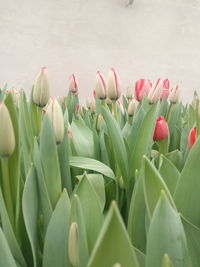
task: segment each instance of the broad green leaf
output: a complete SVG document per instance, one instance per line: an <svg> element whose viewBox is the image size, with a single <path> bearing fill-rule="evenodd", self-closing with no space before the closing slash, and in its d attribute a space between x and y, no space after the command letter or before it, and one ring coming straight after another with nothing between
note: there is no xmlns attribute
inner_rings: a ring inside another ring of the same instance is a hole
<svg viewBox="0 0 200 267"><path fill-rule="evenodd" d="M51 203L54 208L59 198L61 191L61 178L59 164L57 150L55 138L50 122L47 115L45 115L43 120L40 139L40 154L43 170L46 185L51 202Z"/></svg>
<svg viewBox="0 0 200 267"><path fill-rule="evenodd" d="M134 246L143 252L145 252L146 248L146 243L145 224L145 218L146 208L144 196L143 183L143 179L142 175L145 175L141 172L136 181L132 195L129 211L128 222L128 232Z"/></svg>
<svg viewBox="0 0 200 267"><path fill-rule="evenodd" d="M200 265L200 254L199 256L200 248L200 229L195 226L188 221L184 218L182 216L182 221L184 228L187 240L188 246L188 248L192 264L192 267L199 267Z"/></svg>
<svg viewBox="0 0 200 267"><path fill-rule="evenodd" d="M173 200L168 188L167 187L160 174L153 164L151 163L147 157L144 157L144 180L143 178L144 186L144 193L148 214L151 218L152 215L158 200L160 196L160 192L163 190L164 190L172 205L175 206L173 202Z"/></svg>
<svg viewBox="0 0 200 267"><path fill-rule="evenodd" d="M183 156L181 152L182 151L177 150L173 150L175 151L172 151L165 155L167 159L169 159L176 167L179 171L181 171L183 167Z"/></svg>
<svg viewBox="0 0 200 267"><path fill-rule="evenodd" d="M69 162L71 166L83 169L96 171L97 172L101 173L106 176L110 178L115 179L115 176L112 170L108 166L104 164L99 161L93 159L82 157L71 157Z"/></svg>
<svg viewBox="0 0 200 267"><path fill-rule="evenodd" d="M146 267L160 267L165 254L168 254L175 267L186 267L190 266L189 256L188 252L186 239L182 223L179 215L172 207L166 195L163 191L154 211L151 221L147 242Z"/></svg>
<svg viewBox="0 0 200 267"><path fill-rule="evenodd" d="M199 177L200 169L199 159L200 143L200 139L199 137L197 141L195 144L192 148L189 154L185 163L185 165L182 171L175 191L174 198L178 211L187 219L192 223L197 226L199 227L200 225L200 211L199 207L200 199L200 181Z"/></svg>
<svg viewBox="0 0 200 267"><path fill-rule="evenodd" d="M10 250L3 232L2 231L1 227L0 229L0 266L5 267L17 267L16 262L15 262Z"/></svg>
<svg viewBox="0 0 200 267"><path fill-rule="evenodd" d="M119 263L123 266L130 267L139 267L138 262L126 230L119 212L115 202L113 202L108 213L92 253L87 267L103 267L101 266L108 267L115 265L113 264Z"/></svg>
<svg viewBox="0 0 200 267"><path fill-rule="evenodd" d="M112 144L114 152L114 157L117 163L122 176L124 181L125 186L127 186L128 180L128 159L125 144L123 139L121 130L119 127L119 126L114 118L108 110L107 110L103 107L102 109L102 113L108 129L109 134Z"/></svg>
<svg viewBox="0 0 200 267"><path fill-rule="evenodd" d="M93 247L101 228L103 223L103 215L101 206L99 198L96 193L94 189L88 179L86 174L85 174L79 183L77 188L75 192L79 197L81 205L83 212L87 234L89 251L91 251ZM91 213L93 217L92 221L91 219Z"/></svg>
<svg viewBox="0 0 200 267"><path fill-rule="evenodd" d="M179 178L180 176L180 174L178 170L173 163L164 156L162 154L162 163L160 168L159 171L167 186L171 194L173 195L174 192Z"/></svg>
<svg viewBox="0 0 200 267"><path fill-rule="evenodd" d="M44 243L43 262L43 267L53 267L57 266L62 267L69 266L68 258L67 253L68 231L69 226L70 208L70 201L67 193L65 189L61 195L59 200L58 201L48 226L46 234Z"/></svg>
<svg viewBox="0 0 200 267"><path fill-rule="evenodd" d="M94 149L93 134L91 130L82 122L77 120L73 120L72 125L71 123L72 135L73 136L72 141L73 145L77 154L77 156L84 157L93 158L94 156Z"/></svg>
<svg viewBox="0 0 200 267"><path fill-rule="evenodd" d="M32 252L34 267L36 267L39 263L38 253L39 249L38 242L38 226L37 228L38 222L38 212L39 206L38 208L39 203L38 202L38 194L37 183L36 172L34 166L31 166L31 167L28 173L25 184L24 189L22 200L22 203L23 213L26 229L30 243Z"/></svg>

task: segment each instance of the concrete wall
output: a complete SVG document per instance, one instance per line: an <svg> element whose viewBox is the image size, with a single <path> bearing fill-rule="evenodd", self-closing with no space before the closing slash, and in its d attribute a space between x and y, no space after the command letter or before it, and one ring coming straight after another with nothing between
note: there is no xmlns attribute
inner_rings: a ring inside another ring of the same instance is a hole
<svg viewBox="0 0 200 267"><path fill-rule="evenodd" d="M134 6L125 7L126 0L8 0L0 0L1 5L0 14L0 86L7 82L9 87L14 86L18 89L22 87L29 92L34 78L41 66L47 66L49 71L52 85L53 96L65 94L67 87L67 80L70 73L75 73L79 79L81 96L88 96L93 87L96 70L101 70L106 76L109 67L115 67L120 75L123 87L132 86L136 79L144 77L154 80L158 77L168 78L172 81L172 85L179 84L182 89L182 96L185 102L191 99L194 89L200 89L200 0L135 0Z"/></svg>

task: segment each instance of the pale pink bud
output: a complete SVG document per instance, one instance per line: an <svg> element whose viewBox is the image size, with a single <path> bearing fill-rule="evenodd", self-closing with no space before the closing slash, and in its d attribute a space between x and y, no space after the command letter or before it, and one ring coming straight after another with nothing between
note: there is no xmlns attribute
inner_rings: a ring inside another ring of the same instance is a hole
<svg viewBox="0 0 200 267"><path fill-rule="evenodd" d="M138 101L137 100L133 98L130 102L128 108L128 114L129 116L133 116L136 110L138 105Z"/></svg>
<svg viewBox="0 0 200 267"><path fill-rule="evenodd" d="M169 86L170 86L168 78L167 80L166 78L163 82L163 88L160 98L161 99L165 98L163 97L168 98L169 92Z"/></svg>
<svg viewBox="0 0 200 267"><path fill-rule="evenodd" d="M170 102L175 104L179 99L180 91L178 84L177 86L171 89L169 93L169 98Z"/></svg>
<svg viewBox="0 0 200 267"><path fill-rule="evenodd" d="M73 93L74 94L78 94L78 84L76 76L73 74L71 76L70 74L69 81L69 92Z"/></svg>
<svg viewBox="0 0 200 267"><path fill-rule="evenodd" d="M113 100L117 100L119 98L120 94L120 84L119 77L116 71L112 68L111 68L108 75L107 84L107 95L109 99Z"/></svg>
<svg viewBox="0 0 200 267"><path fill-rule="evenodd" d="M151 102L151 104L156 102L159 98L160 99L163 89L163 80L162 80L159 78L152 86L150 90L148 96L148 100L150 104Z"/></svg>
<svg viewBox="0 0 200 267"><path fill-rule="evenodd" d="M95 84L95 87L96 97L100 99L105 99L106 97L106 85L104 77L98 70L97 72Z"/></svg>
<svg viewBox="0 0 200 267"><path fill-rule="evenodd" d="M142 101L143 97L148 94L151 88L152 84L150 81L151 80L144 79L140 79L136 81L135 86L135 92L134 90L135 95L135 99L139 101Z"/></svg>

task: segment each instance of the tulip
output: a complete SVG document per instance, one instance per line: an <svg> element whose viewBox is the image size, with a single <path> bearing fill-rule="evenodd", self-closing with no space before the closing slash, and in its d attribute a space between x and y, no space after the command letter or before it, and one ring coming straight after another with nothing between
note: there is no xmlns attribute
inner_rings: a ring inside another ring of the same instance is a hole
<svg viewBox="0 0 200 267"><path fill-rule="evenodd" d="M130 87L127 87L126 92L126 97L128 100L132 99L133 95L133 93Z"/></svg>
<svg viewBox="0 0 200 267"><path fill-rule="evenodd" d="M150 80L144 79L140 79L136 81L135 86L135 92L134 90L135 95L135 99L139 101L143 101L142 100L145 95L148 95L150 88L151 90L152 82L151 84Z"/></svg>
<svg viewBox="0 0 200 267"><path fill-rule="evenodd" d="M107 86L107 95L109 99L117 101L116 100L119 98L120 94L120 84L119 77L116 71L112 68L111 67L109 74L108 73Z"/></svg>
<svg viewBox="0 0 200 267"><path fill-rule="evenodd" d="M117 103L122 114L123 116L125 114L124 107L122 103L118 100Z"/></svg>
<svg viewBox="0 0 200 267"><path fill-rule="evenodd" d="M74 94L78 94L78 84L76 76L73 74L71 76L70 74L69 81L69 92L73 93Z"/></svg>
<svg viewBox="0 0 200 267"><path fill-rule="evenodd" d="M169 99L172 104L175 104L179 99L180 92L178 84L177 86L171 89L169 95Z"/></svg>
<svg viewBox="0 0 200 267"><path fill-rule="evenodd" d="M46 113L48 116L52 125L53 130L55 135L56 143L59 144L61 143L64 137L64 122L63 113L61 107L56 99L55 99L51 101L47 108Z"/></svg>
<svg viewBox="0 0 200 267"><path fill-rule="evenodd" d="M96 90L93 90L92 93L94 98L96 98Z"/></svg>
<svg viewBox="0 0 200 267"><path fill-rule="evenodd" d="M79 249L78 232L78 226L76 222L72 222L71 226L70 227L69 233L68 246L68 252L70 263L75 267L79 266Z"/></svg>
<svg viewBox="0 0 200 267"><path fill-rule="evenodd" d="M103 100L104 99L106 99L106 83L104 78L102 74L98 71L97 72L95 86L96 97Z"/></svg>
<svg viewBox="0 0 200 267"><path fill-rule="evenodd" d="M156 101L160 99L163 89L163 80L162 80L159 78L152 86L148 94L148 100L150 104L155 103Z"/></svg>
<svg viewBox="0 0 200 267"><path fill-rule="evenodd" d="M129 116L133 116L136 110L138 105L138 101L135 101L137 100L133 98L130 102L128 108L128 114Z"/></svg>
<svg viewBox="0 0 200 267"><path fill-rule="evenodd" d="M168 98L169 94L169 80L167 79L166 78L163 82L163 90L161 94L160 99L163 99L164 97Z"/></svg>
<svg viewBox="0 0 200 267"><path fill-rule="evenodd" d="M153 139L157 141L157 140L161 140L167 137L168 135L168 125L166 121L163 116L161 116L157 118L156 124L154 132Z"/></svg>
<svg viewBox="0 0 200 267"><path fill-rule="evenodd" d="M8 157L12 155L14 151L15 147L15 136L13 127L9 112L4 102L3 102L1 103L0 104L0 157Z"/></svg>
<svg viewBox="0 0 200 267"><path fill-rule="evenodd" d="M86 99L86 104L87 108L94 112L95 112L96 107L94 99Z"/></svg>
<svg viewBox="0 0 200 267"><path fill-rule="evenodd" d="M196 133L196 127L195 127L191 128L191 129L188 136L188 147L191 148L192 148L192 147L194 144L196 140L196 136L197 138Z"/></svg>
<svg viewBox="0 0 200 267"><path fill-rule="evenodd" d="M33 88L33 102L40 107L44 107L49 101L50 97L50 86L48 78L48 76L47 72L46 67L43 67L38 75L35 80L35 82Z"/></svg>

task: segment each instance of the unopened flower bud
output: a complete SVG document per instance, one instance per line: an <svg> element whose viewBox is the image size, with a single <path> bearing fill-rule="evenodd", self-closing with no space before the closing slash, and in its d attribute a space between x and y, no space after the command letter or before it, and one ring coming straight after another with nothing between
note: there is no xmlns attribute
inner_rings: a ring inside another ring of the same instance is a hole
<svg viewBox="0 0 200 267"><path fill-rule="evenodd" d="M108 98L110 98L112 100L117 100L119 97L121 93L120 92L120 84L119 77L116 71L112 68L111 70L110 68L110 71L108 75L107 84L107 94Z"/></svg>
<svg viewBox="0 0 200 267"><path fill-rule="evenodd" d="M125 112L123 104L118 100L117 102L119 106L119 108L123 116L125 113Z"/></svg>
<svg viewBox="0 0 200 267"><path fill-rule="evenodd" d="M188 147L191 149L194 144L196 140L196 127L195 127L191 128L191 129L188 136Z"/></svg>
<svg viewBox="0 0 200 267"><path fill-rule="evenodd" d="M44 107L49 101L50 97L50 86L47 72L46 67L43 67L40 72L36 78L33 88L33 102L40 107Z"/></svg>
<svg viewBox="0 0 200 267"><path fill-rule="evenodd" d="M70 74L69 81L69 92L73 93L74 94L78 94L78 84L76 76L73 74L71 76Z"/></svg>
<svg viewBox="0 0 200 267"><path fill-rule="evenodd" d="M163 116L159 116L161 117L158 117L156 123L154 133L153 139L157 141L160 140L161 140L167 137L168 135L169 130L168 129L168 125L166 121Z"/></svg>
<svg viewBox="0 0 200 267"><path fill-rule="evenodd" d="M103 100L104 99L106 99L106 83L104 78L102 74L98 71L96 76L95 87L96 97Z"/></svg>
<svg viewBox="0 0 200 267"><path fill-rule="evenodd" d="M107 97L105 101L107 103L105 104L112 105L112 100L108 98Z"/></svg>
<svg viewBox="0 0 200 267"><path fill-rule="evenodd" d="M115 267L122 267L120 263L116 263L112 266Z"/></svg>
<svg viewBox="0 0 200 267"><path fill-rule="evenodd" d="M64 122L63 113L61 107L56 99L55 99L51 101L47 108L46 113L48 116L52 125L53 130L55 135L56 143L58 144L62 142L64 135Z"/></svg>
<svg viewBox="0 0 200 267"><path fill-rule="evenodd" d="M146 79L140 79L135 82L135 87L134 92L136 100L141 101L142 101L143 97L147 95L148 95L150 88L151 90L152 82L151 84L150 80Z"/></svg>
<svg viewBox="0 0 200 267"><path fill-rule="evenodd" d="M68 246L68 254L70 262L71 263L73 267L75 267L79 266L79 251L78 230L78 226L76 222L73 222L70 227L69 233Z"/></svg>
<svg viewBox="0 0 200 267"><path fill-rule="evenodd" d="M152 85L152 86L148 94L148 100L150 104L154 103L158 100L160 99L163 89L163 80L159 79Z"/></svg>
<svg viewBox="0 0 200 267"><path fill-rule="evenodd" d="M15 138L14 131L12 123L9 112L4 102L0 103L0 157L7 157L11 156L14 151L15 147Z"/></svg>
<svg viewBox="0 0 200 267"><path fill-rule="evenodd" d="M86 104L87 108L94 112L95 112L96 106L95 108L95 103L94 99L88 99L87 97L86 102Z"/></svg>
<svg viewBox="0 0 200 267"><path fill-rule="evenodd" d="M133 95L133 93L130 87L128 86L126 90L126 97L128 100L132 99Z"/></svg>
<svg viewBox="0 0 200 267"><path fill-rule="evenodd" d="M171 89L169 93L169 99L171 103L175 104L179 99L180 91L178 85L177 86Z"/></svg>
<svg viewBox="0 0 200 267"><path fill-rule="evenodd" d="M138 105L138 101L135 101L137 100L133 98L130 102L128 108L128 114L129 116L133 116L136 110Z"/></svg>

